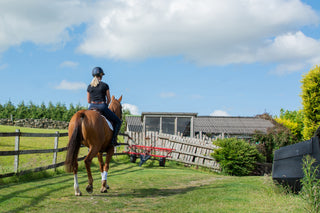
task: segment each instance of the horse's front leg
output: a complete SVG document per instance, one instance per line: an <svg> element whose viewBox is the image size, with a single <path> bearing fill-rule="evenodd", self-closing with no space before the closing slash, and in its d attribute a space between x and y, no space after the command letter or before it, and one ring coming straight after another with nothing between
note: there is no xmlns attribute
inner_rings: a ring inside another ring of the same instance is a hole
<svg viewBox="0 0 320 213"><path fill-rule="evenodd" d="M86 187L86 191L91 194L93 191L93 180L91 172L91 167L90 169L91 163L93 158L97 155L98 151L97 151L90 149L87 156L84 160L86 169L87 170L88 180L88 186Z"/></svg>
<svg viewBox="0 0 320 213"><path fill-rule="evenodd" d="M101 174L102 176L102 183L101 192L104 193L108 191L106 190L110 188L109 187L107 184L107 178L109 167L110 162L114 153L114 148L112 147L107 150L106 160L103 171Z"/></svg>
<svg viewBox="0 0 320 213"><path fill-rule="evenodd" d="M104 171L103 153L101 152L99 152L98 155L98 159L100 167L101 174L102 180L102 186L100 190L101 193L107 193L107 188L104 183L106 181L107 177L107 173L108 172Z"/></svg>

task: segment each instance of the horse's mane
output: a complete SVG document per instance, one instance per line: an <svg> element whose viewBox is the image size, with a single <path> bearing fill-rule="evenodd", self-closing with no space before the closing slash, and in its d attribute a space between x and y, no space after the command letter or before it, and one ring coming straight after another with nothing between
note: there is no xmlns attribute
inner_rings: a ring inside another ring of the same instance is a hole
<svg viewBox="0 0 320 213"><path fill-rule="evenodd" d="M119 103L120 117L118 118L122 119L122 107L121 102L117 99L114 98L114 100L113 98L110 104L110 107L113 107L109 109L111 110L115 113L116 112L112 110L115 110L116 108L116 106L114 107L111 106L116 103L113 102L117 102L118 105Z"/></svg>

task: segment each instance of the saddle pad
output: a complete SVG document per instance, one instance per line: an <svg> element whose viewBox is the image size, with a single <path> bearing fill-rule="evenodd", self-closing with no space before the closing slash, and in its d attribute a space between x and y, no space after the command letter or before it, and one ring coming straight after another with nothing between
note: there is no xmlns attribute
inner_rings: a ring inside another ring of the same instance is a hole
<svg viewBox="0 0 320 213"><path fill-rule="evenodd" d="M112 131L114 131L112 123L107 119L105 117L101 115L106 121L109 127Z"/></svg>

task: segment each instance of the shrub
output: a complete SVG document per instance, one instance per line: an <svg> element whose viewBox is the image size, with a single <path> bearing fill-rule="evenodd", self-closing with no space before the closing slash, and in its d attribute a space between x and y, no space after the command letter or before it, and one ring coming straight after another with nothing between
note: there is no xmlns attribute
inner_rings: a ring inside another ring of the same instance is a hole
<svg viewBox="0 0 320 213"><path fill-rule="evenodd" d="M301 181L303 187L301 193L303 198L306 202L307 203L306 210L309 212L320 212L320 180L316 177L319 173L319 165L315 166L312 164L314 164L316 160L310 156L308 155L303 158L303 168L304 176L302 180Z"/></svg>
<svg viewBox="0 0 320 213"><path fill-rule="evenodd" d="M223 171L231 175L242 176L247 175L255 169L255 163L262 160L262 156L254 145L251 145L246 141L234 138L229 138L225 139L219 139L213 143L221 148L216 150L211 154L220 165Z"/></svg>
<svg viewBox="0 0 320 213"><path fill-rule="evenodd" d="M287 127L281 124L276 122L269 114L264 114L257 116L264 119L269 120L273 123L273 127L267 129L267 133L266 134L262 132L255 132L255 134L253 137L253 141L254 141L258 144L258 148L262 154L266 157L266 162L268 163L272 163L273 161L273 156L274 150L278 149L281 147L297 143L299 140L291 132Z"/></svg>

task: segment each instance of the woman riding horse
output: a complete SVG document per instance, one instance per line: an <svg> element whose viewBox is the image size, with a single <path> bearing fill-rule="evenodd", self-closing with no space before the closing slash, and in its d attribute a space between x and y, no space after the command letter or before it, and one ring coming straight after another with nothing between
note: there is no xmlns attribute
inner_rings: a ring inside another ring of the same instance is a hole
<svg viewBox="0 0 320 213"><path fill-rule="evenodd" d="M89 152L84 160L88 176L88 185L86 189L88 193L92 193L93 189L93 180L90 167L93 158L98 155L98 157L102 179L102 186L100 191L103 193L107 192L108 185L107 184L107 176L109 168L109 164L114 153L114 148L111 144L113 133L106 121L99 112L92 110L81 110L74 114L70 121L68 130L69 140L66 159L65 163L67 172L74 172L74 187L76 196L80 196L81 194L78 183L77 173L78 169L78 154L81 144L82 144L89 148ZM110 104L109 109L116 114L119 119L122 117L122 108L120 103L122 99L122 95L117 101L112 95L112 100ZM107 152L105 165L103 162L103 152Z"/></svg>
<svg viewBox="0 0 320 213"><path fill-rule="evenodd" d="M122 95L118 100L113 97L110 104L110 98L109 86L105 83L101 81L104 74L103 70L99 67L95 67L92 72L93 79L87 90L88 101L90 105L89 109L97 109L107 118L113 123L113 132L105 119L99 112L92 110L81 110L74 114L70 121L68 130L69 140L66 159L65 163L67 172L74 172L74 187L76 196L80 196L81 192L79 188L77 173L78 169L78 155L81 144L85 145L90 149L84 161L88 176L88 185L86 189L88 193L92 193L93 189L93 180L90 167L92 160L96 155L98 157L102 179L102 186L100 191L103 193L107 192L108 185L107 184L107 176L109 168L109 164L114 153L114 148L117 144L117 135L121 125L122 111L122 107L120 103L122 99ZM103 162L103 152L107 152L105 165ZM110 105L108 109L109 102Z"/></svg>

